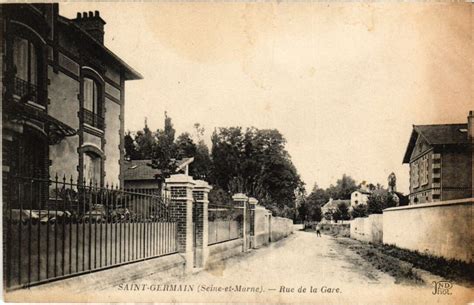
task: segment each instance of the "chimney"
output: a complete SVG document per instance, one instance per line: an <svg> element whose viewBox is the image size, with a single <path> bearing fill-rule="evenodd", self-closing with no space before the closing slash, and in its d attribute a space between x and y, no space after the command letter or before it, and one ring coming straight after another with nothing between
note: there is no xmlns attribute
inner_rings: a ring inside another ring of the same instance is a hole
<svg viewBox="0 0 474 305"><path fill-rule="evenodd" d="M106 23L100 16L99 10L94 12L90 11L89 12L77 13L77 17L73 20L76 24L98 41L103 44L104 42L104 26Z"/></svg>
<svg viewBox="0 0 474 305"><path fill-rule="evenodd" d="M468 132L468 139L472 142L470 143L474 143L474 112L472 109L469 113L468 118L467 116L468 122L468 128L467 134Z"/></svg>

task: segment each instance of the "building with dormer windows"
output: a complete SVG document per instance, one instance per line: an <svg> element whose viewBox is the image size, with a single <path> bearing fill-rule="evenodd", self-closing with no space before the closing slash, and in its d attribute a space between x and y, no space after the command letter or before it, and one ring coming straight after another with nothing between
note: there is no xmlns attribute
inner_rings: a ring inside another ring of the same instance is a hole
<svg viewBox="0 0 474 305"><path fill-rule="evenodd" d="M457 124L425 125L414 125L412 133L402 162L410 165L410 187L409 202L413 204L473 197L473 188L474 159L473 155L474 121L474 112L470 111L467 123Z"/></svg>

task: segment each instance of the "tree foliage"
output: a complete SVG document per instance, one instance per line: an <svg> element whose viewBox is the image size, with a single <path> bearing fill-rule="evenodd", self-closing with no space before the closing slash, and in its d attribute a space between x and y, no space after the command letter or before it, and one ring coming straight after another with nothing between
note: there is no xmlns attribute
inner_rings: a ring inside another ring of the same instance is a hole
<svg viewBox="0 0 474 305"><path fill-rule="evenodd" d="M223 194L243 193L258 199L260 203L268 208L276 215L290 217L295 217L296 212L295 205L296 194L305 187L285 148L286 141L280 132L274 129L266 129L248 128L244 130L240 127L220 128L215 130L212 136L212 153L203 140L204 128L196 123L194 127L194 135L186 132L175 138L176 132L173 126L171 118L165 115L165 128L152 132L145 123L144 129L137 132L134 137L128 132L125 145L127 158L133 159L151 159L153 168L160 169L161 174L159 178L163 179L173 173L176 168L176 159L194 157L194 161L190 165L189 174L195 178L209 181L214 185L215 189L210 196L215 200L225 199Z"/></svg>
<svg viewBox="0 0 474 305"><path fill-rule="evenodd" d="M231 127L229 128L220 128L214 131L212 139L213 183L225 190L234 193L243 193L257 198L260 202L278 215L294 214L294 204L296 197L295 190L302 186L302 182L285 148L286 141L279 131L272 129L264 129L248 128L244 131L241 127Z"/></svg>
<svg viewBox="0 0 474 305"><path fill-rule="evenodd" d="M368 199L367 208L368 214L382 214L382 211L387 208L396 206L397 202L394 197L394 195L383 188L381 188L374 191L370 194Z"/></svg>
<svg viewBox="0 0 474 305"><path fill-rule="evenodd" d="M360 205L356 205L351 212L351 214L352 218L363 217L364 217L368 216L367 205L363 204L358 204Z"/></svg>
<svg viewBox="0 0 474 305"><path fill-rule="evenodd" d="M354 179L350 176L349 175L343 174L342 178L337 180L336 185L331 185L326 191L330 198L343 200L350 199L351 193L358 189L358 187Z"/></svg>
<svg viewBox="0 0 474 305"><path fill-rule="evenodd" d="M125 137L125 153L127 158L133 160L151 160L151 166L160 170L161 174L157 178L162 180L175 172L178 159L194 157L194 161L190 166L190 175L197 179L207 179L210 174L211 164L208 147L202 139L196 144L192 136L186 132L181 134L175 139L176 132L173 126L171 118L165 114L164 128L152 133L146 123L144 128L136 133L134 138L129 131ZM201 135L205 130L197 124Z"/></svg>
<svg viewBox="0 0 474 305"><path fill-rule="evenodd" d="M348 220L352 217L351 216L349 212L349 208L345 203L341 202L339 203L338 203L337 207L333 214L333 218L336 222L340 220Z"/></svg>

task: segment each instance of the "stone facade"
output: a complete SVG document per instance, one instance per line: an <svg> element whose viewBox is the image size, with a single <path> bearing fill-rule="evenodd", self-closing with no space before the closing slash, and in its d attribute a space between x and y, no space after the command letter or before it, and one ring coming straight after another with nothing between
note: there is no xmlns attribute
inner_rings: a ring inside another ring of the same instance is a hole
<svg viewBox="0 0 474 305"><path fill-rule="evenodd" d="M137 79L142 77L103 45L103 27L105 23L97 11L93 14L79 14L77 19L68 19L59 15L58 4L8 4L1 7L4 17L2 27L2 53L6 63L2 65L3 85L3 148L3 179L8 182L10 176L20 175L37 178L53 178L57 174L81 182L92 177L98 185L112 184L123 185L120 166L123 162L123 149L124 93L125 81ZM27 168L21 164L31 164Z"/></svg>
<svg viewBox="0 0 474 305"><path fill-rule="evenodd" d="M473 178L474 172L473 143L472 128L468 127L472 125L473 116L471 111L468 117L468 124L421 125L415 125L407 148L403 162L409 164L410 168L410 191L409 198L410 204L422 203L466 198L473 197Z"/></svg>

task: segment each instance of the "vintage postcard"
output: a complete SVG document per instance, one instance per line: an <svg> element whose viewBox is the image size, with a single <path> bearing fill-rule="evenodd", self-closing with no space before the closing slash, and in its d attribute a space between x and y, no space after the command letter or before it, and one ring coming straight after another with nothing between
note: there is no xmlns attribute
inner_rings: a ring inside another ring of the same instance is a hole
<svg viewBox="0 0 474 305"><path fill-rule="evenodd" d="M4 302L166 303L351 304L465 304L474 303L473 220L474 194L474 5L466 2L207 1L84 2L32 3L22 1L0 3L0 51L2 126L2 293Z"/></svg>

